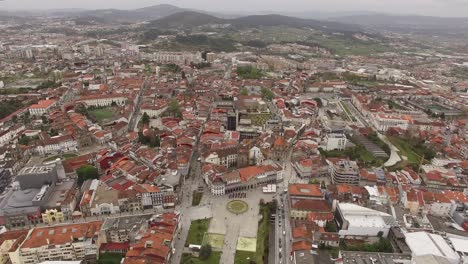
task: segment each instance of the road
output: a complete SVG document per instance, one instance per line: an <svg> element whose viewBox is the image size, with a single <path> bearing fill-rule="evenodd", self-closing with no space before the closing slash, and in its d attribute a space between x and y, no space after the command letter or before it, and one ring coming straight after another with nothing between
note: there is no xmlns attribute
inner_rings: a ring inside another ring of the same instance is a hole
<svg viewBox="0 0 468 264"><path fill-rule="evenodd" d="M128 131L130 132L135 131L136 127L138 123L139 115L142 99L144 92L148 86L148 77L146 77L146 78L142 85L137 97L133 112L129 121L128 127Z"/></svg>

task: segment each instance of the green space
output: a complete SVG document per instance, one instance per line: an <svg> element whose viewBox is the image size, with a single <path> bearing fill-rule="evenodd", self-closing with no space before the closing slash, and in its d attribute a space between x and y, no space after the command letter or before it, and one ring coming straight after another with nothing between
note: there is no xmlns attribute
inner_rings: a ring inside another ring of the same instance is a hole
<svg viewBox="0 0 468 264"><path fill-rule="evenodd" d="M239 250L236 251L235 259L234 263L239 264L250 264L252 260L255 264L262 264L266 261L263 259L268 257L268 240L270 224L269 223L269 219L272 212L276 211L276 203L271 203L265 204L261 201L260 208L260 212L261 218L258 225L257 237L256 246L256 251L254 252Z"/></svg>
<svg viewBox="0 0 468 264"><path fill-rule="evenodd" d="M207 219L201 219L192 221L191 224L185 246L187 246L190 244L198 245L202 245L204 236L205 234L208 230L210 224L211 218Z"/></svg>
<svg viewBox="0 0 468 264"><path fill-rule="evenodd" d="M368 243L350 244L344 244L340 247L344 250L349 251L372 252L379 252L392 253L393 249L391 244L389 240L381 237L378 242L372 244Z"/></svg>
<svg viewBox="0 0 468 264"><path fill-rule="evenodd" d="M242 251L237 250L235 256L234 264L251 264L252 262L257 264L262 263L263 263L263 259L262 262L256 262L257 256L256 252Z"/></svg>
<svg viewBox="0 0 468 264"><path fill-rule="evenodd" d="M98 122L102 122L109 119L113 118L114 114L113 109L111 108L102 108L98 109L88 110L89 114L95 118Z"/></svg>
<svg viewBox="0 0 468 264"><path fill-rule="evenodd" d="M340 106L341 105L343 110L347 113L347 117L348 116L352 119L350 120L354 122L358 121L356 119L349 109L346 105L346 104L340 102Z"/></svg>
<svg viewBox="0 0 468 264"><path fill-rule="evenodd" d="M182 256L180 264L219 264L220 262L222 252L212 252L210 256L205 260L201 260L200 258L194 257L189 253L183 253Z"/></svg>
<svg viewBox="0 0 468 264"><path fill-rule="evenodd" d="M105 253L100 255L98 260L97 263L100 264L120 264L122 259L125 255L124 254L116 253Z"/></svg>
<svg viewBox="0 0 468 264"><path fill-rule="evenodd" d="M385 52L391 51L391 48L384 44L380 42L373 40L360 40L352 36L346 35L332 35L332 36L321 34L315 34L310 36L308 40L315 42L331 50L336 54L341 56L352 55L366 55Z"/></svg>
<svg viewBox="0 0 468 264"><path fill-rule="evenodd" d="M454 67L450 73L451 76L461 79L467 80L468 78L468 67Z"/></svg>
<svg viewBox="0 0 468 264"><path fill-rule="evenodd" d="M236 214L240 214L245 213L248 209L249 207L247 203L243 201L239 200L232 200L234 201L230 201L227 205L227 210L232 213Z"/></svg>
<svg viewBox="0 0 468 264"><path fill-rule="evenodd" d="M409 162L418 164L420 161L420 156L416 153L413 150L409 142L401 138L393 136L389 136L388 138L391 143L396 147L397 147L399 151L401 156L405 156Z"/></svg>
<svg viewBox="0 0 468 264"><path fill-rule="evenodd" d="M205 233L205 235L203 239L203 245L210 245L215 249L221 250L222 249L224 244L224 240L225 236L221 234L213 233Z"/></svg>
<svg viewBox="0 0 468 264"><path fill-rule="evenodd" d="M203 193L202 192L194 191L192 197L192 206L198 206L200 203L203 196Z"/></svg>
<svg viewBox="0 0 468 264"><path fill-rule="evenodd" d="M62 159L69 159L77 156L77 154L71 153L65 153L67 154L58 155L50 157L47 158L42 161L45 162L53 161L59 158Z"/></svg>
<svg viewBox="0 0 468 264"><path fill-rule="evenodd" d="M97 168L91 165L84 165L82 166L76 170L76 173L78 177L77 183L79 187L80 186L87 180L99 179L99 172Z"/></svg>
<svg viewBox="0 0 468 264"><path fill-rule="evenodd" d="M23 101L15 99L11 100L9 100L3 101L0 105L0 119L2 119L8 116L21 108L25 106L23 102Z"/></svg>
<svg viewBox="0 0 468 264"><path fill-rule="evenodd" d="M244 79L259 79L265 75L263 71L254 67L250 66L240 66L242 67L237 67L236 73L237 71L238 76Z"/></svg>
<svg viewBox="0 0 468 264"><path fill-rule="evenodd" d="M382 159L374 157L374 155L370 152L362 145L356 142L352 142L356 145L353 147L349 147L342 151L336 150L327 151L320 148L320 154L327 158L348 158L352 160L358 161L359 165L366 167L377 167L381 166L384 162Z"/></svg>

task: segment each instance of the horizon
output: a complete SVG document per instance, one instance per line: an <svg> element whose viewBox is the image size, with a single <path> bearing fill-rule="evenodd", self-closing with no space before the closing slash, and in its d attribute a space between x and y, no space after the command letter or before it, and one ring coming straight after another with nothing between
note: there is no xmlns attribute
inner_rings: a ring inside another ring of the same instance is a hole
<svg viewBox="0 0 468 264"><path fill-rule="evenodd" d="M250 15L255 14L281 14L301 16L302 15L352 15L380 15L378 14L397 16L417 16L434 17L457 18L464 18L468 17L465 13L460 11L460 9L442 13L443 9L439 9L439 13L429 12L416 12L409 8L399 12L394 9L387 9L381 10L375 6L368 5L367 8L360 8L364 2L372 1L374 0L360 0L361 4L351 7L345 7L341 6L334 8L322 3L317 6L305 7L299 9L281 8L281 5L275 4L271 5L269 9L256 8L255 4L252 9L247 10L240 8L235 8L222 7L218 5L209 5L197 4L193 1L187 4L183 4L189 0L176 0L169 3L160 1L144 0L140 0L129 5L128 1L122 0L117 0L118 3L114 4L109 3L110 0L101 0L99 4L87 5L91 0L69 0L64 5L63 1L53 0L37 0L32 4L22 4L33 0L0 0L0 11L13 12L38 12L62 10L104 10L108 9L123 10L131 10L162 5L170 5L180 8L204 11L222 14ZM468 2L464 3L459 0L449 0L452 5L459 5L468 8ZM436 2L441 3L441 0L418 0L417 2ZM214 0L199 0L197 2L210 2ZM329 0L329 2L341 2L345 0ZM37 7L38 2L47 2ZM301 2L304 0L292 0L295 2ZM266 0L257 0L255 3L261 2ZM58 4L51 4L54 2L61 2ZM389 0L385 0L382 2L390 2ZM400 2L405 0L396 0ZM242 2L247 0L239 0ZM324 0L318 0L323 2Z"/></svg>

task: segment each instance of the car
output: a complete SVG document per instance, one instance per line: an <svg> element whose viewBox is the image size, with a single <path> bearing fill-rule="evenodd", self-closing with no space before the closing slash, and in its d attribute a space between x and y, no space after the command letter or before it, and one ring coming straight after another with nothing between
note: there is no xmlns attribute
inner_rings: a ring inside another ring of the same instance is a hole
<svg viewBox="0 0 468 264"><path fill-rule="evenodd" d="M286 233L284 229L283 232L283 236L287 234Z"/></svg>

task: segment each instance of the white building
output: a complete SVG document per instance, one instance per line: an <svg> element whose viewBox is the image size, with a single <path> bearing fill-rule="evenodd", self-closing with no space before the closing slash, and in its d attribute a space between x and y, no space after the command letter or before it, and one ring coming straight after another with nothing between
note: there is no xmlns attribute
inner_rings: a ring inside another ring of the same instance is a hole
<svg viewBox="0 0 468 264"><path fill-rule="evenodd" d="M56 105L56 101L54 100L41 100L36 104L32 105L29 107L29 111L31 115L38 116L48 113L50 109L51 108Z"/></svg>
<svg viewBox="0 0 468 264"><path fill-rule="evenodd" d="M71 136L65 135L67 136L60 136L48 138L41 141L40 143L41 144L36 147L36 152L41 155L53 154L67 152L76 151L78 147L78 142Z"/></svg>
<svg viewBox="0 0 468 264"><path fill-rule="evenodd" d="M98 95L84 96L80 98L77 102L80 103L85 103L86 107L92 106L97 107L103 107L110 106L114 103L119 106L121 106L125 105L128 100L128 95L122 94L109 94L107 95Z"/></svg>
<svg viewBox="0 0 468 264"><path fill-rule="evenodd" d="M445 259L448 263L455 264L460 263L460 257L445 240L442 236L425 232L414 232L412 233L405 233L405 239L407 244L411 250L413 258L418 258L426 256L432 256Z"/></svg>
<svg viewBox="0 0 468 264"><path fill-rule="evenodd" d="M5 131L1 131L0 134L0 146L3 146L11 141L12 139L20 134L20 132L25 130L25 128L24 124L18 124Z"/></svg>
<svg viewBox="0 0 468 264"><path fill-rule="evenodd" d="M338 235L339 233L340 238L359 239L366 239L369 237L379 237L377 236L387 237L389 231L392 226L396 226L398 225L395 219L391 215L378 211L350 203L338 203L336 208L335 217L339 230Z"/></svg>
<svg viewBox="0 0 468 264"><path fill-rule="evenodd" d="M330 133L326 135L324 139L324 148L326 151L337 150L344 150L346 147L348 141L345 134L341 133Z"/></svg>
<svg viewBox="0 0 468 264"><path fill-rule="evenodd" d="M394 127L399 128L405 130L407 130L410 123L411 119L408 115L408 117L393 116L382 114L376 114L374 115L373 116L372 121L376 129L381 132L385 132L390 128Z"/></svg>

